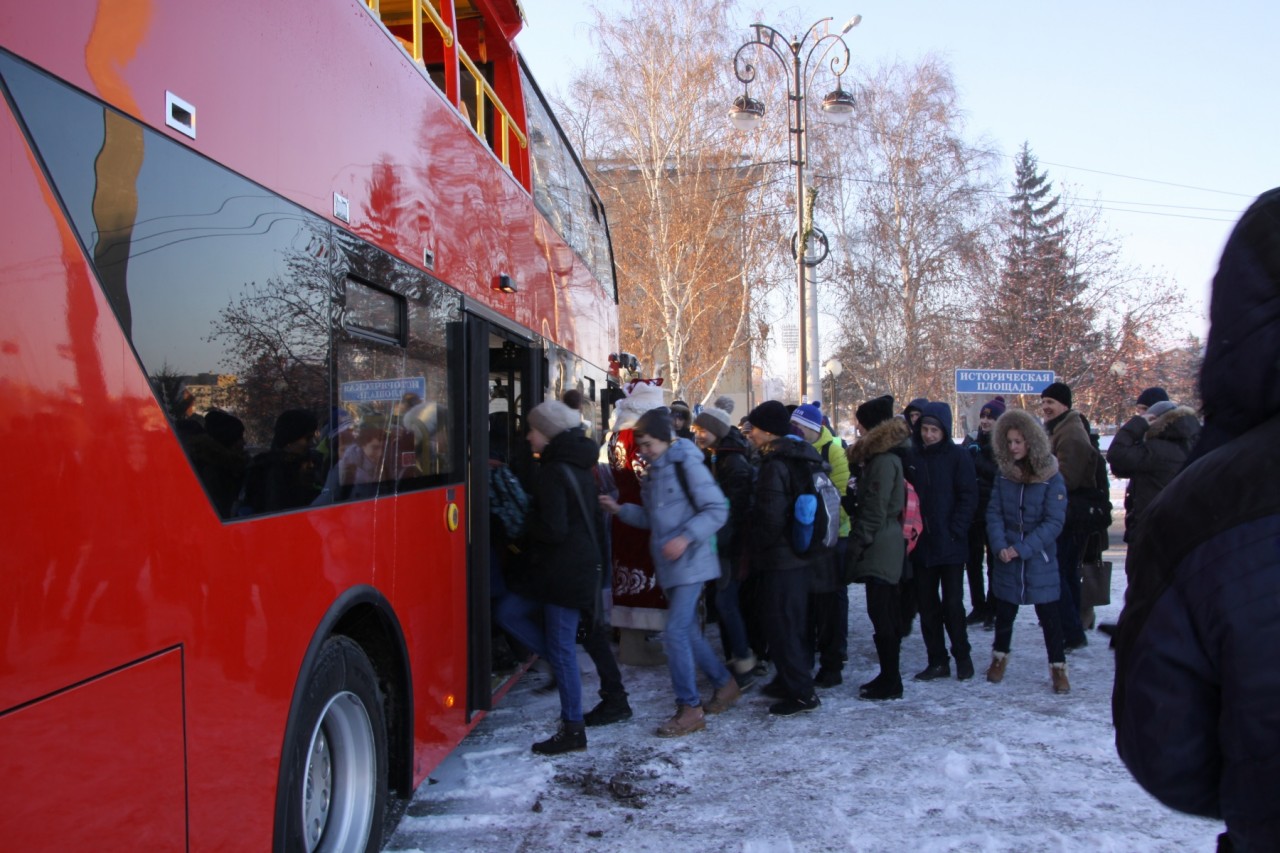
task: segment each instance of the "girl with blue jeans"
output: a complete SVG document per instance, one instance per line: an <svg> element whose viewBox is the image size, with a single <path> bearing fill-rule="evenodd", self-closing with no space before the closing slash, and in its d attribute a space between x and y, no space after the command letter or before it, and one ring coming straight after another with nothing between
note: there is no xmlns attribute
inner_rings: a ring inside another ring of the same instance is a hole
<svg viewBox="0 0 1280 853"><path fill-rule="evenodd" d="M650 545L659 582L669 602L664 644L677 705L676 714L657 729L658 736L673 737L705 729L705 712L717 713L728 709L740 695L736 681L702 634L697 622L697 601L705 582L720 577L720 564L714 548L714 535L729 517L726 499L704 464L702 452L688 439L675 438L668 409L658 408L641 415L634 428L636 448L648 464L641 487L643 505L621 504L605 494L599 497L600 506L628 525L651 530ZM695 681L700 669L716 687L712 698L704 709Z"/></svg>

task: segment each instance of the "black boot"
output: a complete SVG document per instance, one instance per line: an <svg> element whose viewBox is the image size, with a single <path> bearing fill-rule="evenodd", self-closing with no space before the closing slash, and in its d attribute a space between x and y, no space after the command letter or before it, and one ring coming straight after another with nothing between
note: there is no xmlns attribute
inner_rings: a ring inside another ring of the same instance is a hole
<svg viewBox="0 0 1280 853"><path fill-rule="evenodd" d="M975 669L970 655L963 655L965 656L956 658L956 669L957 679L961 681L972 679L975 673Z"/></svg>
<svg viewBox="0 0 1280 853"><path fill-rule="evenodd" d="M859 693L861 699L877 701L902 698L903 690L900 673L900 638L893 636L874 635L874 640L882 672Z"/></svg>
<svg viewBox="0 0 1280 853"><path fill-rule="evenodd" d="M556 755L578 751L585 751L587 745L584 722L572 722L562 720L559 728L556 733L546 740L533 744L532 752L543 755Z"/></svg>
<svg viewBox="0 0 1280 853"><path fill-rule="evenodd" d="M605 693L601 692L602 701L584 715L584 724L589 727L602 726L630 719L633 715L625 692Z"/></svg>

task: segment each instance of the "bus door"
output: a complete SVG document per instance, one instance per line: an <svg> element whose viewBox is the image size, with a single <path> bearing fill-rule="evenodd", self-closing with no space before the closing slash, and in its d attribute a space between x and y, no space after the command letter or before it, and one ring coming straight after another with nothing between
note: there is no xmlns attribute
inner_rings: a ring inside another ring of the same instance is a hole
<svg viewBox="0 0 1280 853"><path fill-rule="evenodd" d="M507 464L525 486L531 483L533 457L525 434L528 411L540 401L541 350L531 344L530 338L489 317L467 314L468 442L468 650L467 705L469 721L474 712L491 709L494 692L512 674L519 657L495 628L491 615L492 597L504 591L503 570L511 555L499 524L489 513L489 473L492 459Z"/></svg>

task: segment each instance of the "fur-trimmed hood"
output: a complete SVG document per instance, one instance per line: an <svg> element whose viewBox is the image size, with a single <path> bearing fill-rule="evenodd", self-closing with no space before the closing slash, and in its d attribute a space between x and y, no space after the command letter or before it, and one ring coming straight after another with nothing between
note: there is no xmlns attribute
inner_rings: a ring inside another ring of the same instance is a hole
<svg viewBox="0 0 1280 853"><path fill-rule="evenodd" d="M1025 483L1048 482L1058 471L1058 462L1051 452L1049 437L1037 418L1025 411L1018 409L1009 409L997 421L992 431L993 454L1001 474L1012 482ZM1007 447L1007 434L1012 429L1017 429L1025 439L1028 449L1026 461L1029 466L1029 472L1013 460Z"/></svg>
<svg viewBox="0 0 1280 853"><path fill-rule="evenodd" d="M1179 406L1164 413L1152 421L1145 435L1146 439L1158 438L1177 441L1189 439L1194 441L1199 432L1199 421L1195 411L1188 406ZM1189 417L1190 421L1182 420Z"/></svg>
<svg viewBox="0 0 1280 853"><path fill-rule="evenodd" d="M860 466L874 456L892 450L902 444L911 435L911 429L905 420L898 418L890 418L869 431L850 447L847 453L850 466Z"/></svg>

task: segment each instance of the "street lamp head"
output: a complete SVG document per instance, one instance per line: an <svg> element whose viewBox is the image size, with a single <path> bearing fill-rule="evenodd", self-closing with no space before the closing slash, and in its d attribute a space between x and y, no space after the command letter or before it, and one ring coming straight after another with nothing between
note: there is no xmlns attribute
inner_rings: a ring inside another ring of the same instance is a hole
<svg viewBox="0 0 1280 853"><path fill-rule="evenodd" d="M755 129L763 118L765 110L762 102L745 94L735 99L729 114L730 119L737 129L743 131L750 131Z"/></svg>
<svg viewBox="0 0 1280 853"><path fill-rule="evenodd" d="M841 37L860 24L862 17L860 14L854 14L849 20L841 29L840 33Z"/></svg>
<svg viewBox="0 0 1280 853"><path fill-rule="evenodd" d="M820 107L824 113L840 118L847 118L852 116L855 105L854 95L843 90L838 83L836 89L825 96Z"/></svg>

